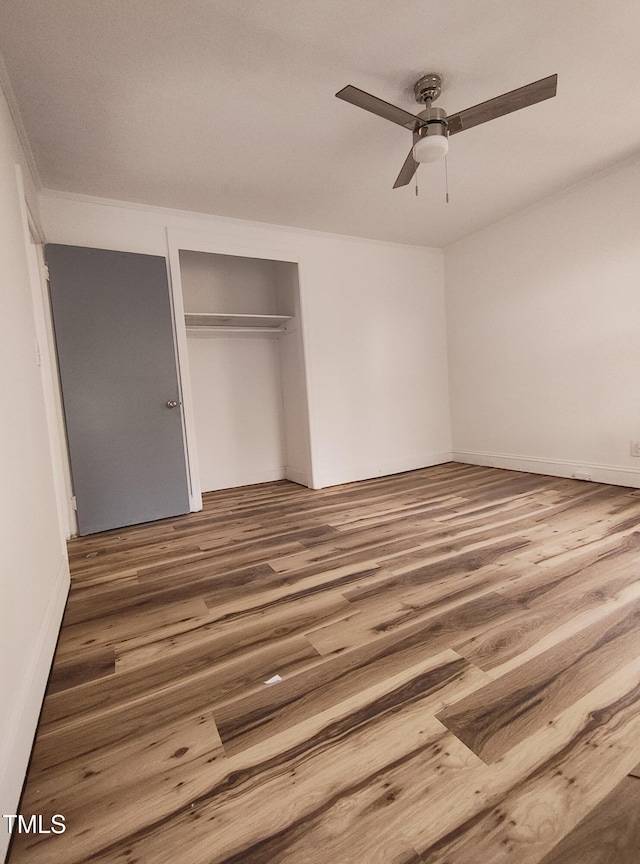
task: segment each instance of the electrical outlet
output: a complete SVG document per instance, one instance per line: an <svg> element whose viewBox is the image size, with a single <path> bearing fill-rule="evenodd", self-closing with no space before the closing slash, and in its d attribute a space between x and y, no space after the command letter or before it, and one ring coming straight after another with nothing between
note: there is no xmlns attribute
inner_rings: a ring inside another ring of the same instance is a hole
<svg viewBox="0 0 640 864"><path fill-rule="evenodd" d="M640 457L640 440L632 440L630 443L630 453L632 457Z"/></svg>

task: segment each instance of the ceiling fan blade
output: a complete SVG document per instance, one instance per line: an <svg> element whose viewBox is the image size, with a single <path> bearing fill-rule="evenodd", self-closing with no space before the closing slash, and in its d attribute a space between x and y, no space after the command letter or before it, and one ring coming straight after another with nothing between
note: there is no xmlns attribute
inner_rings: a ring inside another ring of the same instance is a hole
<svg viewBox="0 0 640 864"><path fill-rule="evenodd" d="M413 131L417 126L422 125L422 121L414 115L351 85L347 85L336 93L336 97Z"/></svg>
<svg viewBox="0 0 640 864"><path fill-rule="evenodd" d="M557 75L552 75L479 104L470 108L449 116L447 123L449 135L455 134L483 123L555 96L557 87Z"/></svg>
<svg viewBox="0 0 640 864"><path fill-rule="evenodd" d="M414 176L419 164L413 157L413 146L412 148L407 156L393 187L395 189L409 184ZM414 142L419 136L414 133Z"/></svg>

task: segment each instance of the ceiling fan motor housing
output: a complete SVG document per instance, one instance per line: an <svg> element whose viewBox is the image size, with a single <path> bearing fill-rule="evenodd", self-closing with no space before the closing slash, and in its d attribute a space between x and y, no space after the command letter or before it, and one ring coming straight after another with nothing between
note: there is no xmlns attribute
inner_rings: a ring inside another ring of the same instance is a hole
<svg viewBox="0 0 640 864"><path fill-rule="evenodd" d="M443 109L437 108L427 105L426 109L417 115L423 122L420 128L415 131L422 137L436 135L448 136L447 114Z"/></svg>
<svg viewBox="0 0 640 864"><path fill-rule="evenodd" d="M434 108L427 104L427 108L418 115L423 121L423 125L416 130L416 137L414 141L413 155L415 160L420 163L436 161L446 155L448 148L447 114L442 109Z"/></svg>

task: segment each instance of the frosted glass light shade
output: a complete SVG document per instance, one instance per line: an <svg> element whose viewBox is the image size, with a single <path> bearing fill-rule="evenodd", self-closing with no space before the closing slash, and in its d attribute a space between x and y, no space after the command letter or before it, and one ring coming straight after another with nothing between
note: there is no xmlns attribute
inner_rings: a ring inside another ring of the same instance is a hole
<svg viewBox="0 0 640 864"><path fill-rule="evenodd" d="M444 135L437 134L423 136L414 144L413 151L414 160L420 163L424 163L436 161L444 157L448 151L448 138Z"/></svg>

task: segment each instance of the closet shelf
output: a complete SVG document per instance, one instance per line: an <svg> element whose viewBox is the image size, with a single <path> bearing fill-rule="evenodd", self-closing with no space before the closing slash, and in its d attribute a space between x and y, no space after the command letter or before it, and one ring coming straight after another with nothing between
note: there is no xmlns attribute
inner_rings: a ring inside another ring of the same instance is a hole
<svg viewBox="0 0 640 864"><path fill-rule="evenodd" d="M201 335L205 335L205 331L243 330L276 333L280 333L286 322L291 320L293 316L270 314L240 313L185 313L185 322L188 333L195 336L197 332L202 331Z"/></svg>

